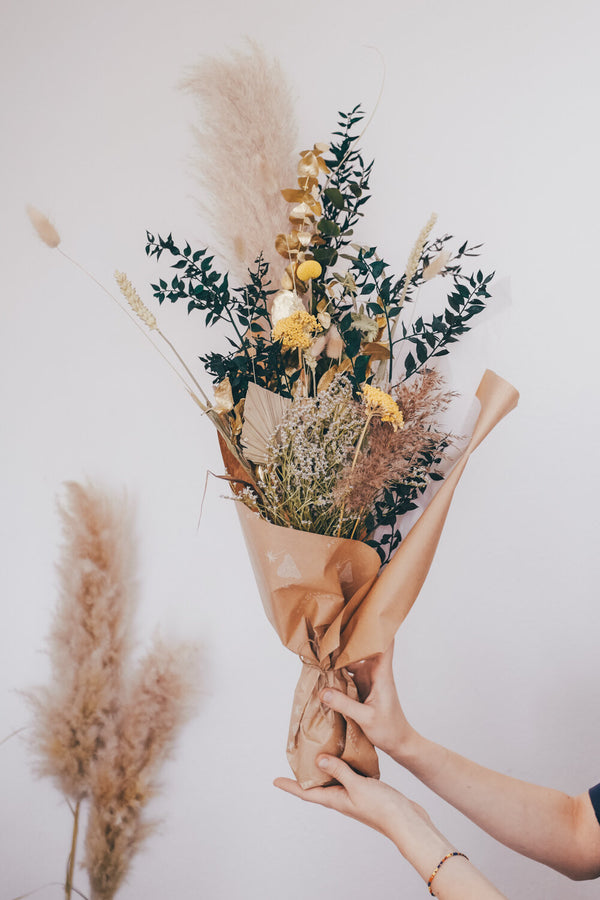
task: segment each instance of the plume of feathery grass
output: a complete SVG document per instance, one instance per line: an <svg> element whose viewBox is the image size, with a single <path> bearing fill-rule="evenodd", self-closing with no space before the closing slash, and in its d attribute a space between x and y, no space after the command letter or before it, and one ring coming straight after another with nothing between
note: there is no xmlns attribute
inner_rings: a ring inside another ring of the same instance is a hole
<svg viewBox="0 0 600 900"><path fill-rule="evenodd" d="M196 99L203 120L195 132L198 151L192 162L201 187L201 209L211 223L216 238L234 274L245 281L248 268L261 252L270 266L271 281L278 282L287 262L274 249L275 236L288 228L288 206L280 192L281 188L296 181L294 150L297 132L290 89L277 61L269 61L262 50L251 42L248 52L236 52L228 59L207 59L192 70L183 85Z"/></svg>
<svg viewBox="0 0 600 900"><path fill-rule="evenodd" d="M70 483L66 487L66 500L60 508L64 534L64 545L59 568L60 593L49 642L51 666L51 683L26 694L34 713L31 740L39 774L51 776L64 795L73 803L74 822L65 885L65 898L71 898L81 802L91 802L87 840L87 861L94 898L111 898L124 878L134 853L151 829L141 813L155 790L158 767L173 747L178 731L192 713L197 692L197 652L192 644L169 644L158 641L132 677L129 671L132 615L136 604L131 510L125 498L113 498L93 486Z"/></svg>
<svg viewBox="0 0 600 900"><path fill-rule="evenodd" d="M133 580L134 552L131 536L131 516L125 499L112 499L97 488L71 483L66 486L66 501L60 508L64 537L63 553L58 570L60 587L59 600L49 640L51 679L48 685L31 692L28 696L35 713L32 740L40 774L51 776L65 795L76 803L89 793L90 765L111 734L120 695L125 662L130 644L131 620L136 600Z"/></svg>
<svg viewBox="0 0 600 900"><path fill-rule="evenodd" d="M133 856L143 842L152 832L154 825L144 818L145 806L156 791L156 779L159 767L171 751L178 732L193 713L197 679L197 655L192 645L170 645L157 640L152 650L140 665L130 690L127 703L120 711L117 727L113 738L95 764L92 773L92 803L87 827L85 864L90 880L92 900L111 900L125 878Z"/></svg>
<svg viewBox="0 0 600 900"><path fill-rule="evenodd" d="M441 376L434 370L426 370L408 383L403 382L394 391L394 397L403 414L404 426L396 431L386 423L376 420L371 424L366 451L360 454L354 467L346 467L336 487L336 496L344 499L347 510L357 512L371 507L385 488L396 483L412 483L417 486L425 483L426 475L421 463L424 454L436 451L440 457L450 442L450 436L436 432L432 426L439 413L446 409L454 394L443 390Z"/></svg>

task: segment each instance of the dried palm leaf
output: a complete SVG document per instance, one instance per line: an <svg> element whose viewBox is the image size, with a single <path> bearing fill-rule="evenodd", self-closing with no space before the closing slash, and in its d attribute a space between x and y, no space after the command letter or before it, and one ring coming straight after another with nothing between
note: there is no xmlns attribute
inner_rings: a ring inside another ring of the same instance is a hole
<svg viewBox="0 0 600 900"><path fill-rule="evenodd" d="M267 446L272 436L279 426L287 410L291 404L291 400L250 382L248 389L244 410L244 422L242 428L242 444L245 456L254 463L259 464L267 462Z"/></svg>

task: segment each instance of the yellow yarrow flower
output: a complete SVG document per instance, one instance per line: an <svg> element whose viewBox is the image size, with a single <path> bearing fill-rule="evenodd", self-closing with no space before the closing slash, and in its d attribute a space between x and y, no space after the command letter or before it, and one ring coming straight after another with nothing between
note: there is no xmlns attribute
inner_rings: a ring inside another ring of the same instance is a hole
<svg viewBox="0 0 600 900"><path fill-rule="evenodd" d="M281 341L283 350L297 349L302 350L308 350L313 342L314 336L323 329L316 318L305 310L301 310L279 320L272 330L272 341Z"/></svg>
<svg viewBox="0 0 600 900"><path fill-rule="evenodd" d="M402 412L392 397L379 388L367 384L362 386L362 393L368 414L372 416L376 415L380 416L382 422L388 422L393 425L394 431L404 426L404 420Z"/></svg>

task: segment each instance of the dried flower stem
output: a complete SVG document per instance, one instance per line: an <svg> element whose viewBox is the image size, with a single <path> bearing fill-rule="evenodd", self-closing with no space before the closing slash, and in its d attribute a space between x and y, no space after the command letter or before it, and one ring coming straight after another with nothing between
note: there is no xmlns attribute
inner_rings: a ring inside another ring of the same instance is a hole
<svg viewBox="0 0 600 900"><path fill-rule="evenodd" d="M180 373L168 358L150 338L147 332L138 322L135 316L128 312L113 294L87 269L76 260L59 247L58 252L66 259L91 279L118 307L121 311L125 313L144 336L152 345L171 368L187 389L191 394L205 413L210 406L210 402L207 396L173 346L161 331L157 327L156 331L174 352L179 361L184 367L186 371L191 378L195 386L203 396L205 403L199 400L190 389L187 383Z"/></svg>
<svg viewBox="0 0 600 900"><path fill-rule="evenodd" d="M80 805L82 801L78 800L73 811L74 818L70 853L68 858L67 869L67 873L65 883L65 900L71 900L71 896L73 887L73 877L76 853L78 833Z"/></svg>

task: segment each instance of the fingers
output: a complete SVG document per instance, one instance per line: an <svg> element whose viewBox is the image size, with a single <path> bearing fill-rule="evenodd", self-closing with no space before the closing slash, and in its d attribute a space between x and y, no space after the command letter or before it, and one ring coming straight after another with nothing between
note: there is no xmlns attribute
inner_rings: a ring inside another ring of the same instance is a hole
<svg viewBox="0 0 600 900"><path fill-rule="evenodd" d="M304 790L295 780L281 777L274 780L274 786L302 799L327 805L326 800L339 793L340 788L335 786L331 787L315 787ZM347 764L337 757L321 754L317 760L317 766L346 788L351 786L362 777L356 774Z"/></svg>
<svg viewBox="0 0 600 900"><path fill-rule="evenodd" d="M306 796L307 792L301 788L297 782L291 779L281 777L274 780L274 786L293 795L302 799L309 799Z"/></svg>
<svg viewBox="0 0 600 900"><path fill-rule="evenodd" d="M348 790L353 786L360 777L342 760L333 756L322 754L317 758L317 765L324 771L332 777Z"/></svg>
<svg viewBox="0 0 600 900"><path fill-rule="evenodd" d="M345 795L345 788L339 785L327 787L315 787L308 789L304 789L295 781L291 779L281 777L274 780L274 786L303 800L336 809L340 809ZM321 758L317 761L321 767L339 781L340 779L330 769L320 765ZM340 761L333 758L335 762L340 762L343 767L348 768L345 764ZM347 773L342 771L341 775L345 778ZM349 769L351 775L355 774Z"/></svg>
<svg viewBox="0 0 600 900"><path fill-rule="evenodd" d="M349 718L355 721L362 728L370 712L361 702L352 699L342 692L331 688L327 688L321 693L320 698L325 705L342 714L345 718Z"/></svg>

